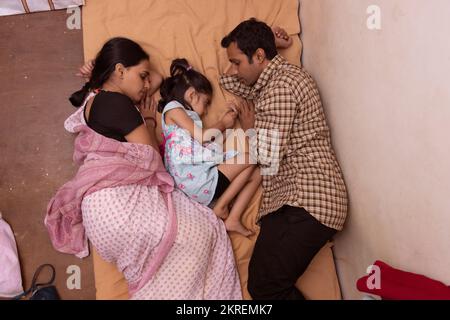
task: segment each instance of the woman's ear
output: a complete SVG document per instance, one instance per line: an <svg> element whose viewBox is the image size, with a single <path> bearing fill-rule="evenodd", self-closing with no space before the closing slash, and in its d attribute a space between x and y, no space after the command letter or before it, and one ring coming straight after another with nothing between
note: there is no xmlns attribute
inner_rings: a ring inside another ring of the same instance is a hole
<svg viewBox="0 0 450 320"><path fill-rule="evenodd" d="M115 66L115 71L119 78L123 80L124 76L125 69L126 69L122 63L117 63Z"/></svg>

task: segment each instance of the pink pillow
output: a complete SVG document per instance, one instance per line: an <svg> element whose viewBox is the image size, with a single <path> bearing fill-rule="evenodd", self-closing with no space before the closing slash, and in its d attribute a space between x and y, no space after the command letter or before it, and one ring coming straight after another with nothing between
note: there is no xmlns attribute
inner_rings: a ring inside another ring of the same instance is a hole
<svg viewBox="0 0 450 320"><path fill-rule="evenodd" d="M1 211L0 214L0 288L0 297L13 297L23 292L21 273L16 244L11 228L2 218Z"/></svg>

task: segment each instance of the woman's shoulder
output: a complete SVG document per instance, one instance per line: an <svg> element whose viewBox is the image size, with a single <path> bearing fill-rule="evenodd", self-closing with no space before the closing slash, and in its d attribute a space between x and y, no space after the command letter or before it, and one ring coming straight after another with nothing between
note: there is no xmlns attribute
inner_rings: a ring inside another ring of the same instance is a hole
<svg viewBox="0 0 450 320"><path fill-rule="evenodd" d="M95 97L90 110L89 121L91 125L97 124L104 128L107 128L121 133L125 136L140 125L144 123L144 121L138 109L130 98L123 94L116 92L100 91Z"/></svg>
<svg viewBox="0 0 450 320"><path fill-rule="evenodd" d="M111 106L121 106L130 107L128 106L134 107L134 104L132 100L127 96L123 94L118 92L104 91L100 91L97 95L94 100L94 103L98 104L99 103L106 103Z"/></svg>

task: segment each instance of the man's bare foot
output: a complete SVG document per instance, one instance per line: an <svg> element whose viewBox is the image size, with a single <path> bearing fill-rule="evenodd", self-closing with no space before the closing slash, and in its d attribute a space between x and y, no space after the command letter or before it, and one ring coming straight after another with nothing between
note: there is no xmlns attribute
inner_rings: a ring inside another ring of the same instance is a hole
<svg viewBox="0 0 450 320"><path fill-rule="evenodd" d="M237 232L241 234L246 237L248 237L254 234L254 232L245 228L240 221L236 220L227 219L223 222L225 223L226 230L229 231Z"/></svg>
<svg viewBox="0 0 450 320"><path fill-rule="evenodd" d="M285 49L291 46L293 42L292 38L291 38L283 28L276 26L272 26L272 31L275 37L275 43L277 48L281 49Z"/></svg>
<svg viewBox="0 0 450 320"><path fill-rule="evenodd" d="M214 205L213 211L216 215L218 217L222 219L222 220L226 220L227 219L229 215L229 211L228 207L220 207L216 205L215 207Z"/></svg>

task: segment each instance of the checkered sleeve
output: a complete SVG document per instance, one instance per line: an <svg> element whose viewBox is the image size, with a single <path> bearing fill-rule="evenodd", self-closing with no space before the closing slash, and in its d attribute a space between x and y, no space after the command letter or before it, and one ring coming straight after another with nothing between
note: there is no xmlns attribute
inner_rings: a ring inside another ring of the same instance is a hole
<svg viewBox="0 0 450 320"><path fill-rule="evenodd" d="M247 86L240 81L237 77L233 76L226 75L222 75L219 79L219 83L223 89L224 89L237 96L247 99L253 99L253 95L251 93L251 87Z"/></svg>
<svg viewBox="0 0 450 320"><path fill-rule="evenodd" d="M256 128L258 128L258 162L260 163L263 175L277 175L281 159L286 155L289 144L290 136L290 131L296 114L297 104L294 96L288 88L284 87L278 87L271 89L271 95L262 101L257 113L256 120Z"/></svg>

